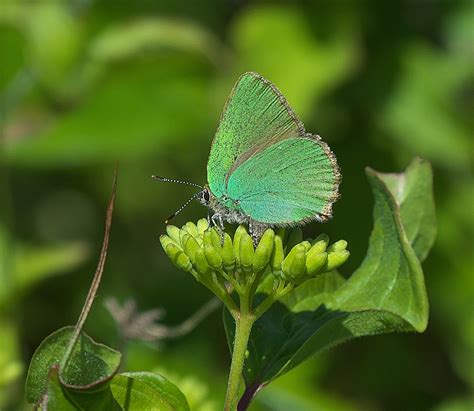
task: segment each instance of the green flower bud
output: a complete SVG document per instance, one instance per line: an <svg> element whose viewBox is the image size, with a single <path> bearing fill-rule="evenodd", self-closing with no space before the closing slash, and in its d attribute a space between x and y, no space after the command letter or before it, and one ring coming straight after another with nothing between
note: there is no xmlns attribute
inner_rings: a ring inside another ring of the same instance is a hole
<svg viewBox="0 0 474 411"><path fill-rule="evenodd" d="M214 247L217 248L221 248L221 244L222 236L217 231L214 227L211 231L210 229L211 235L211 241Z"/></svg>
<svg viewBox="0 0 474 411"><path fill-rule="evenodd" d="M312 247L310 242L308 241L303 241L300 243L299 244L304 246L305 250L305 252L308 252L311 248Z"/></svg>
<svg viewBox="0 0 474 411"><path fill-rule="evenodd" d="M204 244L204 253L207 261L209 265L212 269L217 270L221 268L222 264L222 259L214 247L210 244Z"/></svg>
<svg viewBox="0 0 474 411"><path fill-rule="evenodd" d="M261 238L255 250L253 261L253 267L255 271L260 271L264 269L268 264L272 255L273 250L275 233L272 229L267 229Z"/></svg>
<svg viewBox="0 0 474 411"><path fill-rule="evenodd" d="M166 227L166 231L169 237L174 241L176 245L180 245L180 231L178 227L171 225L167 225Z"/></svg>
<svg viewBox="0 0 474 411"><path fill-rule="evenodd" d="M329 242L329 237L325 234L321 234L313 240L312 244L312 248L317 248L315 249L319 252L323 252L326 251L327 246Z"/></svg>
<svg viewBox="0 0 474 411"><path fill-rule="evenodd" d="M211 272L211 268L207 261L203 248L199 248L196 252L194 265L196 270L199 274L207 274Z"/></svg>
<svg viewBox="0 0 474 411"><path fill-rule="evenodd" d="M274 245L273 250L270 261L270 264L272 272L277 277L281 275L281 267L284 257L284 249L283 245L284 231L280 230L274 237Z"/></svg>
<svg viewBox="0 0 474 411"><path fill-rule="evenodd" d="M286 244L286 248L287 250L291 250L294 246L298 244L303 240L303 236L302 229L299 227L295 227L290 230Z"/></svg>
<svg viewBox="0 0 474 411"><path fill-rule="evenodd" d="M199 276L213 273L213 277L223 269L231 276L238 270L244 275L236 278L244 287L247 283L249 273L261 273L269 266L273 274L277 279L290 280L293 286L297 285L321 272L331 271L341 266L348 258L350 254L345 240L338 241L328 247L329 237L323 233L313 240L302 240L302 229L294 228L286 234L284 229L279 229L277 233L270 229L266 230L256 247L246 228L242 225L238 227L232 239L227 233L222 233L215 228L210 228L206 219L201 219L196 224L189 222L184 225L181 230L169 224L166 228L167 234L160 236L160 242L167 255L177 267L185 271L190 271L200 280Z"/></svg>
<svg viewBox="0 0 474 411"><path fill-rule="evenodd" d="M192 265L189 258L177 245L171 243L166 246L165 251L173 263L179 268L185 271L191 271Z"/></svg>
<svg viewBox="0 0 474 411"><path fill-rule="evenodd" d="M181 247L183 247L183 245L184 241L183 241L185 237L191 235L184 229L184 225L183 228L179 230L179 234L180 242Z"/></svg>
<svg viewBox="0 0 474 411"><path fill-rule="evenodd" d="M305 267L306 258L305 254L306 254L304 245L296 244L291 250L284 260L282 264L282 268L283 274L285 278L297 279L305 275L306 268Z"/></svg>
<svg viewBox="0 0 474 411"><path fill-rule="evenodd" d="M325 233L321 233L312 241L312 245L313 244L320 241L326 241L324 242L329 243L329 236Z"/></svg>
<svg viewBox="0 0 474 411"><path fill-rule="evenodd" d="M188 256L184 253L180 253L175 263L177 267L183 270L188 272L192 270L192 265Z"/></svg>
<svg viewBox="0 0 474 411"><path fill-rule="evenodd" d="M172 261L174 262L176 255L183 251L173 242L167 243L164 249L165 252Z"/></svg>
<svg viewBox="0 0 474 411"><path fill-rule="evenodd" d="M197 251L200 247L197 241L193 236L189 235L187 235L183 240L183 248L185 253L187 254L193 264L195 261L195 255Z"/></svg>
<svg viewBox="0 0 474 411"><path fill-rule="evenodd" d="M199 237L199 235L197 227L193 222L187 222L182 228L182 230L186 232L195 238Z"/></svg>
<svg viewBox="0 0 474 411"><path fill-rule="evenodd" d="M318 252L318 250L312 248L306 255L306 271L308 276L313 276L317 274L325 265L327 261L328 255L326 252Z"/></svg>
<svg viewBox="0 0 474 411"><path fill-rule="evenodd" d="M234 251L236 258L237 264L240 264L240 240L243 234L247 234L247 232L244 226L240 225L235 232L233 244L234 244Z"/></svg>
<svg viewBox="0 0 474 411"><path fill-rule="evenodd" d="M211 238L213 246L218 253L222 259L223 265L225 270L230 272L234 270L235 264L235 255L233 246L231 238L227 233L224 233L224 241L221 246L221 236L216 230L212 230Z"/></svg>
<svg viewBox="0 0 474 411"><path fill-rule="evenodd" d="M347 247L347 241L343 240L339 240L328 247L328 252L339 251L345 250Z"/></svg>
<svg viewBox="0 0 474 411"><path fill-rule="evenodd" d="M169 244L171 244L178 245L167 235L164 234L160 236L160 242L162 246L163 250L166 250L166 246Z"/></svg>
<svg viewBox="0 0 474 411"><path fill-rule="evenodd" d="M328 256L327 262L325 268L324 266L325 271L330 271L335 269L339 267L346 262L349 257L350 253L348 250L341 250L339 251L334 251L329 253Z"/></svg>
<svg viewBox="0 0 474 411"><path fill-rule="evenodd" d="M203 245L213 245L212 242L212 231L215 229L212 229L205 231L203 235Z"/></svg>
<svg viewBox="0 0 474 411"><path fill-rule="evenodd" d="M199 220L198 219L197 226L198 235L202 236L207 229L209 228L209 224L207 220L207 219L204 218Z"/></svg>
<svg viewBox="0 0 474 411"><path fill-rule="evenodd" d="M254 249L252 237L245 231L240 237L239 246L239 255L240 265L245 271L250 270L252 265L254 254Z"/></svg>
<svg viewBox="0 0 474 411"><path fill-rule="evenodd" d="M225 234L224 240L224 244L222 248L222 251L221 256L223 260L223 264L225 269L230 272L234 270L235 266L236 257L234 251L233 244L231 238L228 234Z"/></svg>

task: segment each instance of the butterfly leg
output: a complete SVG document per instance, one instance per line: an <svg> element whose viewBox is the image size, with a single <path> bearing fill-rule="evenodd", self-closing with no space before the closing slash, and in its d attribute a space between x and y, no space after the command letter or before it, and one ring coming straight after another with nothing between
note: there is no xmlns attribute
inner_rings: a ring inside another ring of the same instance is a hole
<svg viewBox="0 0 474 411"><path fill-rule="evenodd" d="M217 228L220 234L221 238L221 247L224 243L224 239L225 231L223 219L221 214L219 213L214 213L211 217L212 224Z"/></svg>
<svg viewBox="0 0 474 411"><path fill-rule="evenodd" d="M254 246L256 247L262 236L268 227L267 225L250 220L248 226L249 224L249 232L253 240Z"/></svg>

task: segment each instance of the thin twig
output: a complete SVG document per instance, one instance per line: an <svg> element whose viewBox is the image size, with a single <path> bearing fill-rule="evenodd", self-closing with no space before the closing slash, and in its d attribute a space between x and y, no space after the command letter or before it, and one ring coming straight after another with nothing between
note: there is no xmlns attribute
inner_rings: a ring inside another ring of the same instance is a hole
<svg viewBox="0 0 474 411"><path fill-rule="evenodd" d="M107 210L104 237L97 268L95 273L88 293L80 315L71 338L68 345L61 363L61 370L65 370L66 367L73 351L81 333L84 325L92 306L98 290L102 276L106 260L111 226L117 183L117 169L118 165L116 165L114 175L112 187L112 191Z"/></svg>

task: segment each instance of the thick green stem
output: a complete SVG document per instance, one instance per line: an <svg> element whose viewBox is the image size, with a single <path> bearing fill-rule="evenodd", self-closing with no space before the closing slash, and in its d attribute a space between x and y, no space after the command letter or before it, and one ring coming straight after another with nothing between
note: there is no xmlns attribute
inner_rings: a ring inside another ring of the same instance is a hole
<svg viewBox="0 0 474 411"><path fill-rule="evenodd" d="M228 383L227 391L224 409L226 411L235 411L238 403L239 390L248 342L253 324L255 320L252 314L246 310L242 310L241 314L236 320L236 324L232 356L232 360Z"/></svg>

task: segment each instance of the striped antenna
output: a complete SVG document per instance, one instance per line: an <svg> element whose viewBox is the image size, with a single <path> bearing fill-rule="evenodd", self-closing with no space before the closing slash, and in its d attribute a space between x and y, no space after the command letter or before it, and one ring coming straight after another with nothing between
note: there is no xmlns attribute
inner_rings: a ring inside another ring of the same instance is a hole
<svg viewBox="0 0 474 411"><path fill-rule="evenodd" d="M194 183L184 181L173 179L163 177L155 175L150 176L154 179L165 182L178 183L200 188L204 188L202 186Z"/></svg>
<svg viewBox="0 0 474 411"><path fill-rule="evenodd" d="M200 196L202 192L201 191L195 194L188 200L176 211L169 217L165 220L165 224L168 224L170 220L180 213L191 201L195 199Z"/></svg>

